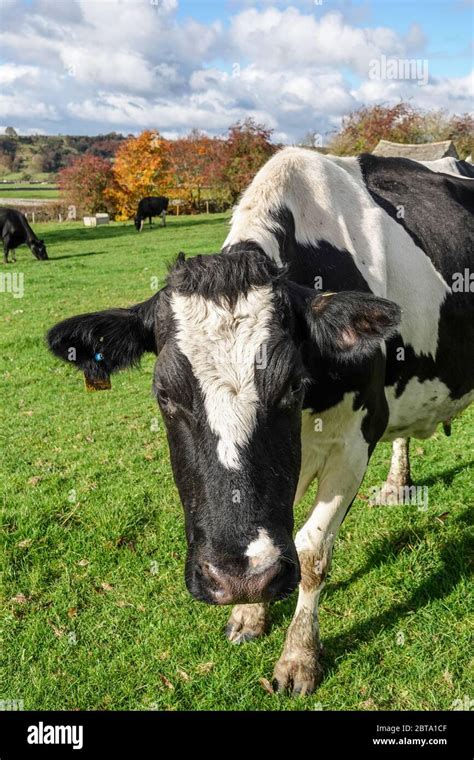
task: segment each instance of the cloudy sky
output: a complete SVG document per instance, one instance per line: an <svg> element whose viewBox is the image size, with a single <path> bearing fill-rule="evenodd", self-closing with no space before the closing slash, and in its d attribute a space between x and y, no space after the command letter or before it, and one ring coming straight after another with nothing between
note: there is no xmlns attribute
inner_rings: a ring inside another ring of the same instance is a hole
<svg viewBox="0 0 474 760"><path fill-rule="evenodd" d="M275 0L7 0L0 0L0 126L12 125L21 132L92 134L117 131L130 134L152 126L171 138L197 127L211 134L222 134L230 124L248 115L274 129L277 141L292 142L311 131L326 137L337 128L343 116L363 104L396 102L402 97L421 107L445 108L454 113L473 110L473 52L472 41L473 9L472 0L295 0L291 3Z"/></svg>

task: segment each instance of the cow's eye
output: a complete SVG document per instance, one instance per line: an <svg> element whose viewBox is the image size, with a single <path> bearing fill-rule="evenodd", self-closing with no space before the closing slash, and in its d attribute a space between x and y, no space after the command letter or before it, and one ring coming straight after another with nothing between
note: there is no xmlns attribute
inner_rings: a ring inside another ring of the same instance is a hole
<svg viewBox="0 0 474 760"><path fill-rule="evenodd" d="M278 404L279 407L283 409L289 408L293 408L294 404L297 402L302 391L304 386L304 381L299 378L295 378L291 383L286 385L286 388L280 397Z"/></svg>

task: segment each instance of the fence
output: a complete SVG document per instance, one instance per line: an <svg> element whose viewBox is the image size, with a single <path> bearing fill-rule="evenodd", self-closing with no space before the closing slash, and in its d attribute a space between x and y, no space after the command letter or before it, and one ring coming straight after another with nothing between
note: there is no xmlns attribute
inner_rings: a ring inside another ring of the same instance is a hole
<svg viewBox="0 0 474 760"><path fill-rule="evenodd" d="M82 221L83 214L81 210L62 202L54 200L34 201L27 201L15 199L0 199L0 205L14 208L24 213L29 222L33 224L40 222L49 222ZM232 205L230 201L209 199L198 202L193 202L177 200L170 201L168 214L177 215L191 215L221 213L230 209Z"/></svg>

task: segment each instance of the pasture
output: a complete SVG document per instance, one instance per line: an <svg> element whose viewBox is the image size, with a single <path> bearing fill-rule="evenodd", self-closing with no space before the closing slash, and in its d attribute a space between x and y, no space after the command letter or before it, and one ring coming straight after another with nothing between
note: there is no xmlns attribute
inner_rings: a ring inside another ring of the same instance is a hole
<svg viewBox="0 0 474 760"><path fill-rule="evenodd" d="M54 199L59 199L59 191L57 186L53 184L41 185L22 183L14 184L0 184L0 196L4 204L8 204L9 199L37 200Z"/></svg>
<svg viewBox="0 0 474 760"><path fill-rule="evenodd" d="M326 678L314 696L296 699L266 693L259 679L270 679L295 605L296 595L273 606L273 627L262 640L233 647L222 634L230 609L206 606L191 599L184 585L185 544L182 511L172 478L163 423L150 391L154 357L146 357L140 369L114 376L111 392L86 393L81 375L49 355L43 342L46 329L65 316L142 301L163 284L167 265L182 248L187 254L217 251L225 238L228 215L209 216L169 218L167 228L156 227L138 234L131 223L85 229L81 224L35 225L35 231L46 240L50 261L36 262L26 247L18 249L18 261L0 272L24 274L24 298L0 291L2 406L1 443L1 644L0 699L23 700L25 709L160 710L450 710L472 694L472 592L469 587L469 509L472 505L472 409L454 422L451 439L439 431L432 439L412 444L412 472L417 485L428 488L427 510L412 506L371 506L367 498L370 487L382 484L389 466L389 444L378 446L359 494L336 541L331 577L321 599L320 620ZM299 526L309 506L314 489L296 511Z"/></svg>

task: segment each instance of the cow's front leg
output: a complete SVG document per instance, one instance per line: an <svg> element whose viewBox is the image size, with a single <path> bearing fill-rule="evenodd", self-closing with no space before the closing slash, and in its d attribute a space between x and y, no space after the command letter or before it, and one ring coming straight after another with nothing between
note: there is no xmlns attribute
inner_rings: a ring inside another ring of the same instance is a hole
<svg viewBox="0 0 474 760"><path fill-rule="evenodd" d="M268 609L269 605L265 603L259 603L255 604L243 604L234 606L226 627L226 637L233 643L237 644L245 642L261 636L266 632L268 625Z"/></svg>
<svg viewBox="0 0 474 760"><path fill-rule="evenodd" d="M321 648L319 635L318 606L319 597L329 570L334 542L343 519L357 492L364 475L368 459L368 449L361 442L356 450L329 457L321 474L315 505L310 517L297 535L295 541L301 567L301 579L296 610L287 634L282 655L276 665L273 676L273 684L276 691L290 690L294 695L310 694L321 680L322 672L320 661Z"/></svg>

